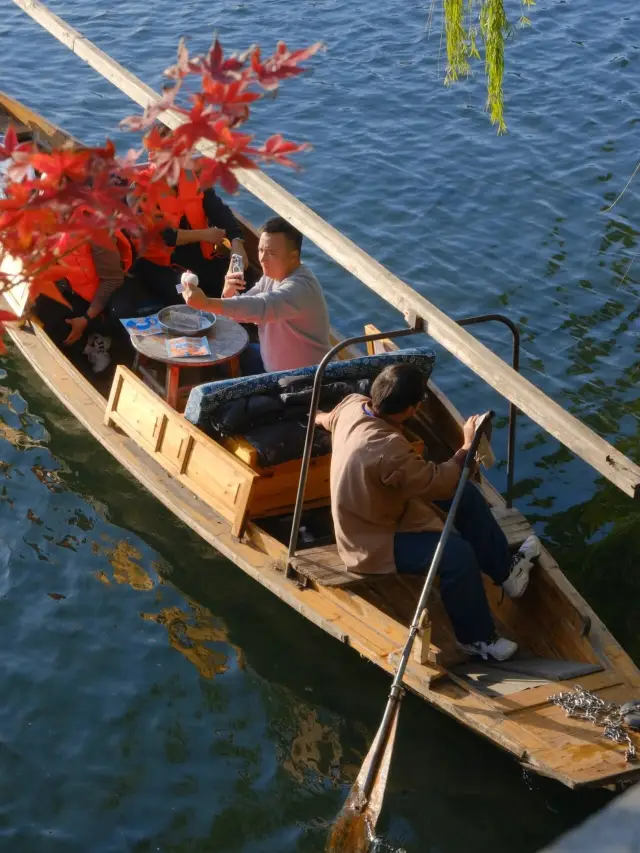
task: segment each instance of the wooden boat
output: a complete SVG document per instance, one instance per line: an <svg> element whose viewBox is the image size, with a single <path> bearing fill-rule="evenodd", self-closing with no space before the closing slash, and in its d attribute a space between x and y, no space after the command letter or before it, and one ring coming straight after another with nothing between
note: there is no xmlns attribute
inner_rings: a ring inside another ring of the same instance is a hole
<svg viewBox="0 0 640 853"><path fill-rule="evenodd" d="M300 468L299 460L262 468L251 447L240 438L216 442L174 410L125 365L118 366L111 388L102 393L81 375L33 319L8 326L8 334L30 364L73 415L146 488L213 547L319 627L389 673L393 670L419 593L419 580L396 576L363 580L344 572L333 542L311 543L296 555L294 581L286 577L287 537ZM606 701L624 702L640 694L640 672L586 602L569 583L548 551L543 551L527 592L519 601L501 600L496 587L486 585L497 627L529 653L530 661L493 667L464 663L436 592L429 603L429 615L405 678L407 688L516 757L524 766L573 787L631 781L640 775L639 766L625 761L623 747L603 738L601 728L569 717L549 700L552 695L571 688L576 681ZM500 368L494 382L523 408L535 411L537 421L552 430L556 419L569 437L567 443L629 491L629 483L640 482L640 469L576 421L535 389L527 399L528 384L460 329L464 346ZM431 459L447 459L460 444L462 417L431 379L428 402L412 426L416 445L428 444ZM483 477L481 487L514 550L531 531L528 522ZM17 101L0 94L0 120L12 119L32 128L42 142L57 146L67 135ZM304 507L326 518L329 513L328 456L312 461ZM453 332L432 305L404 285L403 298L431 322L435 318L451 336ZM318 239L317 226L304 221L306 209L296 201L297 224L313 239ZM248 253L256 264L256 233L244 222ZM379 268L371 258L363 279ZM377 348L392 352L394 343L382 341ZM599 454L607 454L613 464L598 464ZM10 297L13 305L22 302L17 289ZM353 267L363 264L359 249Z"/></svg>

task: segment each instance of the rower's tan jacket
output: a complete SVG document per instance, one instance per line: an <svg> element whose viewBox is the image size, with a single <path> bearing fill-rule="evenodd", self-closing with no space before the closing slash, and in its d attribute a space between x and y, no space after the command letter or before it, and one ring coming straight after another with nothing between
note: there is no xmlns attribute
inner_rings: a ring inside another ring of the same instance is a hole
<svg viewBox="0 0 640 853"><path fill-rule="evenodd" d="M323 425L332 432L332 456L330 474L331 501L337 547L347 569L363 573L391 573L396 571L394 556L394 533L399 532L441 531L443 526L443 512L429 502L452 498L461 473L460 453L440 466L427 461L417 454L399 428L365 412L364 404L369 402L366 397L355 394L344 399L324 420Z"/></svg>

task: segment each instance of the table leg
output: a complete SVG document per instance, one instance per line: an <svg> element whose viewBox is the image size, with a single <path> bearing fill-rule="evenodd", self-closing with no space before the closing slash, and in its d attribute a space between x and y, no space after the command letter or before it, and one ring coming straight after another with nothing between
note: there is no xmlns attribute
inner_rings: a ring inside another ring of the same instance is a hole
<svg viewBox="0 0 640 853"><path fill-rule="evenodd" d="M240 362L238 356L230 359L228 363L229 367L229 374L231 378L236 378L241 376L240 367Z"/></svg>
<svg viewBox="0 0 640 853"><path fill-rule="evenodd" d="M178 402L179 379L180 373L180 367L177 365L173 365L167 364L165 400L172 408L177 410Z"/></svg>

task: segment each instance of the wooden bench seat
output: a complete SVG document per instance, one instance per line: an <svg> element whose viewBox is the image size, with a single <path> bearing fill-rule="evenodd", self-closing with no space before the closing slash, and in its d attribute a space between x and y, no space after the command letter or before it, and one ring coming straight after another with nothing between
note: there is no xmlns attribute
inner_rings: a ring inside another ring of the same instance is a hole
<svg viewBox="0 0 640 853"><path fill-rule="evenodd" d="M257 449L248 441L241 436L233 436L223 440L221 444L231 455L255 472L257 476L253 485L247 514L253 519L285 514L292 511L295 503L301 467L301 459L295 459L268 467L262 467L259 462ZM305 493L305 508L328 506L330 502L330 487L329 483L331 459L331 453L311 458ZM424 450L424 442L408 430L404 431L417 453L422 454Z"/></svg>
<svg viewBox="0 0 640 853"><path fill-rule="evenodd" d="M388 575L363 575L347 570L338 555L337 546L333 544L304 550L294 558L293 565L297 572L320 586L335 587L349 587L361 582L374 583L378 580L384 580ZM493 507L492 512L506 536L511 550L516 550L533 531L525 517L516 508Z"/></svg>

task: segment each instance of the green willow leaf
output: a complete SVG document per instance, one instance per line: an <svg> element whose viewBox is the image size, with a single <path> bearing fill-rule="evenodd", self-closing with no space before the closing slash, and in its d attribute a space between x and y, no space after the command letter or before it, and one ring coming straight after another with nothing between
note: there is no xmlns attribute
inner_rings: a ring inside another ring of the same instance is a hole
<svg viewBox="0 0 640 853"><path fill-rule="evenodd" d="M482 59L477 41L479 32L484 48L484 60L487 95L486 107L492 123L497 126L498 133L503 133L507 130L504 115L504 98L503 89L505 40L514 32L508 21L504 7L506 0L442 0L446 40L447 62L444 85L450 85L471 73L470 59ZM520 26L531 26L531 19L521 14L518 22ZM535 5L535 0L520 0L521 8Z"/></svg>

